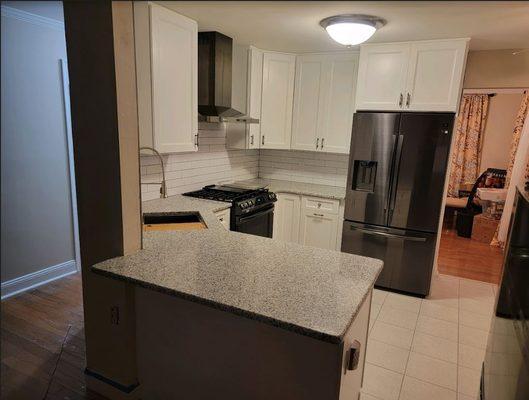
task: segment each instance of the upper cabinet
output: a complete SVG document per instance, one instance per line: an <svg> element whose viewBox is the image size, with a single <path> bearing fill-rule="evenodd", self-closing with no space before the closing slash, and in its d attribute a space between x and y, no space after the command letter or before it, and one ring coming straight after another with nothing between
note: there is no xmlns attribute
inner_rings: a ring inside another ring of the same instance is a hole
<svg viewBox="0 0 529 400"><path fill-rule="evenodd" d="M196 22L163 7L151 3L135 2L134 6L138 99L140 134L140 146L153 147L161 153L189 152L198 150L197 59L197 39L198 31Z"/></svg>
<svg viewBox="0 0 529 400"><path fill-rule="evenodd" d="M355 93L358 59L358 54L350 53L344 53L310 54L297 56L294 104L292 140L292 149L318 151L324 151L338 153L348 153L354 109Z"/></svg>
<svg viewBox="0 0 529 400"><path fill-rule="evenodd" d="M466 56L468 49L468 39L455 39L386 44L373 44L361 46L356 103L356 108L360 110L432 111L457 111L462 84Z"/></svg>
<svg viewBox="0 0 529 400"><path fill-rule="evenodd" d="M294 89L295 67L296 56L292 54L271 52L265 52L263 56L263 75L261 107L260 132L261 137L260 148L281 149L290 148L292 119L292 112Z"/></svg>
<svg viewBox="0 0 529 400"><path fill-rule="evenodd" d="M263 72L263 51L252 46L249 47L248 54L248 81L247 85L248 89L247 94L247 115L251 118L261 120L261 106L262 94ZM253 123L248 125L249 134L248 137L248 148L253 149L258 149L260 146L261 139L260 135L261 125L260 123Z"/></svg>

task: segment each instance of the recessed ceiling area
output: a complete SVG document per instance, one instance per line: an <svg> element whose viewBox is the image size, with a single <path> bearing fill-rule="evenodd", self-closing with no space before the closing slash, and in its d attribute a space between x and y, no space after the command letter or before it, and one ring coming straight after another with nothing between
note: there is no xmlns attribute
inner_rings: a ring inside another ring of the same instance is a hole
<svg viewBox="0 0 529 400"><path fill-rule="evenodd" d="M338 14L368 14L387 19L387 24L373 35L366 43L406 41L466 37L471 37L470 50L516 49L529 47L529 2L471 1L407 2L284 1L158 1L164 6L197 21L201 31L216 30L230 36L237 42L243 44L251 44L263 49L298 53L344 49L344 47L334 42L320 26L319 21L327 17Z"/></svg>

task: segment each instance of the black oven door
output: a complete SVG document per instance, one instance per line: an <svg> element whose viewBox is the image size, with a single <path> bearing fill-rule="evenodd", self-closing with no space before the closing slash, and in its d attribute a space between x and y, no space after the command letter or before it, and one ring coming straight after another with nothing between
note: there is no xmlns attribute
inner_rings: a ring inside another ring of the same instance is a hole
<svg viewBox="0 0 529 400"><path fill-rule="evenodd" d="M272 238L273 228L274 205L273 204L269 207L263 208L246 215L236 216L233 222L232 230L239 232Z"/></svg>

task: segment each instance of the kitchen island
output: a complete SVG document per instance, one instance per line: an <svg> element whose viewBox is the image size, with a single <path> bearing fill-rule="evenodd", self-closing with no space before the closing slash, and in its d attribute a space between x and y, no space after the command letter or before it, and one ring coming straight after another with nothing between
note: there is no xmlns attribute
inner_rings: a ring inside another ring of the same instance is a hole
<svg viewBox="0 0 529 400"><path fill-rule="evenodd" d="M343 399L358 392L362 376L372 287L382 267L382 261L359 256L281 242L261 237L226 231L213 213L228 208L229 204L178 196L143 203L143 213L199 212L208 229L185 231L144 231L144 249L134 254L105 261L92 267L96 273L135 284L138 375L142 395L146 398L180 398L281 399Z"/></svg>

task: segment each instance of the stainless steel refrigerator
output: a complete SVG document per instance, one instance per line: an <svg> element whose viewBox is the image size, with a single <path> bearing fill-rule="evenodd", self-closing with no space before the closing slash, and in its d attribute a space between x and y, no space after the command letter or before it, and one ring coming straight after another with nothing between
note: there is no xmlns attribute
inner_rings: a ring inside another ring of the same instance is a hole
<svg viewBox="0 0 529 400"><path fill-rule="evenodd" d="M341 250L345 252L363 255L384 260L384 267L377 281L376 286L423 296L428 295L433 264L454 117L453 113L358 112L354 115L345 206L345 214Z"/></svg>

